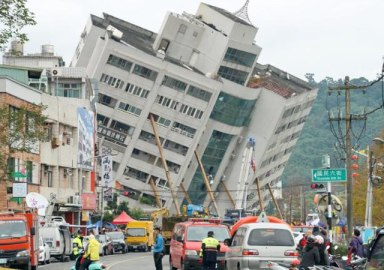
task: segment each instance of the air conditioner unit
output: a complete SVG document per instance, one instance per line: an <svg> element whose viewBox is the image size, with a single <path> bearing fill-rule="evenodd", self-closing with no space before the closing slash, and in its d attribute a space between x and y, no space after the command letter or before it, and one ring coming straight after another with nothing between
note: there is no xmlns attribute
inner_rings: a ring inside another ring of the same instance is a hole
<svg viewBox="0 0 384 270"><path fill-rule="evenodd" d="M74 204L74 196L69 196L67 201L68 201L69 204Z"/></svg>
<svg viewBox="0 0 384 270"><path fill-rule="evenodd" d="M72 170L68 168L64 168L64 176L69 175L70 175L72 171L70 171Z"/></svg>
<svg viewBox="0 0 384 270"><path fill-rule="evenodd" d="M236 155L235 154L231 154L230 158L231 160L235 159Z"/></svg>
<svg viewBox="0 0 384 270"><path fill-rule="evenodd" d="M61 69L55 68L54 67L51 71L51 76L54 77L58 77L62 75Z"/></svg>
<svg viewBox="0 0 384 270"><path fill-rule="evenodd" d="M73 203L77 205L80 205L80 196L76 195L77 196L73 196Z"/></svg>
<svg viewBox="0 0 384 270"><path fill-rule="evenodd" d="M52 147L55 148L60 146L60 138L58 137L54 137L53 139L52 137L52 141L51 144L52 142Z"/></svg>

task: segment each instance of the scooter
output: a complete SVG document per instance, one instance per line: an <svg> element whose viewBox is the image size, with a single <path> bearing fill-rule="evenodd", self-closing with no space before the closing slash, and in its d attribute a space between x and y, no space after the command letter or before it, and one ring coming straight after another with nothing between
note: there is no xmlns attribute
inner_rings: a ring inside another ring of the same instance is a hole
<svg viewBox="0 0 384 270"><path fill-rule="evenodd" d="M361 270L365 269L365 265L367 264L367 258L362 258L358 256L354 256L352 260L350 262L347 269L352 269ZM342 259L347 262L348 258L347 256L343 256Z"/></svg>
<svg viewBox="0 0 384 270"><path fill-rule="evenodd" d="M330 254L329 255L329 265L332 266L339 268L340 268L340 266L336 260L337 256ZM334 245L334 250L337 250L338 248L337 244L335 247ZM329 246L328 245L327 250L329 250Z"/></svg>
<svg viewBox="0 0 384 270"><path fill-rule="evenodd" d="M102 270L106 269L106 267L103 263L96 261L98 262L93 262L88 266L88 270ZM84 254L84 250L80 249L79 250L79 255L76 259L75 261L75 265L71 267L71 270L76 270L76 265L80 266L80 262ZM78 267L77 269L79 269Z"/></svg>

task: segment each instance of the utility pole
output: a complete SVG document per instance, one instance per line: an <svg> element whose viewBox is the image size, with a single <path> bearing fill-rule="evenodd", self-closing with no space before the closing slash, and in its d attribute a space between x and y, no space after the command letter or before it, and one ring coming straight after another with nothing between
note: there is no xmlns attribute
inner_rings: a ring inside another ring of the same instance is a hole
<svg viewBox="0 0 384 270"><path fill-rule="evenodd" d="M364 224L366 228L371 228L372 226L372 205L373 199L372 201L373 195L373 188L372 184L373 172L373 161L374 157L373 156L373 152L369 149L369 145L367 148L367 156L368 176L367 196L366 203L365 223Z"/></svg>
<svg viewBox="0 0 384 270"><path fill-rule="evenodd" d="M353 183L351 165L351 120L366 120L367 118L365 115L361 116L351 116L350 99L350 90L364 89L368 86L357 86L350 84L349 80L349 76L346 76L344 82L344 86L332 87L328 88L330 94L332 90L333 91L345 91L345 117L330 117L329 120L332 121L345 121L346 126L345 143L346 162L347 184L347 208L346 206L347 214L347 238L349 242L353 231Z"/></svg>

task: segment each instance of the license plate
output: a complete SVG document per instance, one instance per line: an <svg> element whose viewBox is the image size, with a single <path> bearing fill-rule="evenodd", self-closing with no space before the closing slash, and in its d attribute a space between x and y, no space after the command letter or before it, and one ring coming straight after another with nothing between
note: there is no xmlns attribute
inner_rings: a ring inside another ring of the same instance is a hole
<svg viewBox="0 0 384 270"><path fill-rule="evenodd" d="M137 246L132 246L132 248L137 248Z"/></svg>
<svg viewBox="0 0 384 270"><path fill-rule="evenodd" d="M7 263L7 259L0 259L0 264L6 264Z"/></svg>

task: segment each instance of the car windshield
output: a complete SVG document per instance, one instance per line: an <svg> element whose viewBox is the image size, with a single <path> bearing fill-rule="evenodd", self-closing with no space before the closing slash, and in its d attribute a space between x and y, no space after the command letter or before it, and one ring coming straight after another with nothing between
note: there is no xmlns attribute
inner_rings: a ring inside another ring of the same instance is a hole
<svg viewBox="0 0 384 270"><path fill-rule="evenodd" d="M0 221L0 239L3 239L17 237L21 237L26 236L26 225L24 221L20 220L2 220L4 221Z"/></svg>
<svg viewBox="0 0 384 270"><path fill-rule="evenodd" d="M208 231L213 231L214 233L214 238L221 242L228 238L230 238L229 231L225 227L205 226L189 226L187 230L187 241L196 242L201 242L205 237L206 239Z"/></svg>
<svg viewBox="0 0 384 270"><path fill-rule="evenodd" d="M248 240L248 245L257 246L293 246L295 245L294 240L291 233L287 230L283 229L253 229L250 233Z"/></svg>
<svg viewBox="0 0 384 270"><path fill-rule="evenodd" d="M371 257L370 264L374 265L377 262L381 262L381 264L384 260L384 235L383 235L377 239L375 243L371 252Z"/></svg>
<svg viewBox="0 0 384 270"><path fill-rule="evenodd" d="M124 239L124 234L121 232L111 232L106 235L110 236L113 240Z"/></svg>
<svg viewBox="0 0 384 270"><path fill-rule="evenodd" d="M145 229L143 228L128 228L127 231L127 235L131 237L144 237L145 235Z"/></svg>

